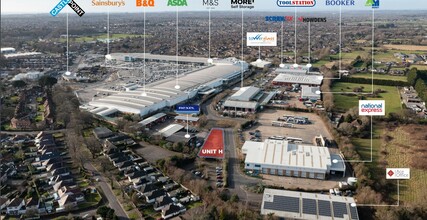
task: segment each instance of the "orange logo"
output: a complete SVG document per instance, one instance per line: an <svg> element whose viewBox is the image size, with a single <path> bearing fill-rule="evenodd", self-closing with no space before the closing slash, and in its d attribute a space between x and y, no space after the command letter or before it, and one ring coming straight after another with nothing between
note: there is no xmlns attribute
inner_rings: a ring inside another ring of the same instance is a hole
<svg viewBox="0 0 427 220"><path fill-rule="evenodd" d="M154 7L154 0L136 0L136 6L139 7Z"/></svg>

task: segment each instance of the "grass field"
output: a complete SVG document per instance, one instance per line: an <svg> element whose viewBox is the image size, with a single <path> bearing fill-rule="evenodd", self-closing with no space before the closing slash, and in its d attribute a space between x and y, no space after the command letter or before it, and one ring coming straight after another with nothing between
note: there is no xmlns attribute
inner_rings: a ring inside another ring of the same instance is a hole
<svg viewBox="0 0 427 220"><path fill-rule="evenodd" d="M407 82L407 77L405 76L396 76L381 74L374 74L373 77L375 79L387 80L400 81ZM351 75L351 77L356 78L366 78L370 79L372 78L372 74L370 73L359 73Z"/></svg>
<svg viewBox="0 0 427 220"><path fill-rule="evenodd" d="M390 49L400 50L415 51L427 51L427 46L410 45L397 45L390 44L386 45L383 45L383 47Z"/></svg>
<svg viewBox="0 0 427 220"><path fill-rule="evenodd" d="M385 100L386 114L388 114L391 112L397 112L402 109L401 104L399 97L398 88L391 86L384 86L374 85L373 87L374 91L380 89L386 91L385 93L380 93L378 98L367 98L373 100ZM350 108L358 106L358 96L350 96L342 94L336 93L338 94L334 94L334 100L336 108L346 112ZM332 87L332 92L353 92L353 88L364 86L364 91L362 92L368 93L372 92L371 85L365 84L362 85L353 83L347 83L339 82L334 84Z"/></svg>
<svg viewBox="0 0 427 220"><path fill-rule="evenodd" d="M383 128L377 126L373 127L373 128L372 137L373 135L372 142L372 146L371 144L371 140L370 138L366 139L358 138L352 138L352 143L356 148L356 150L360 156L362 161L371 161L371 145L372 147L372 162L367 162L365 163L366 165L370 170L374 178L378 177L376 175L382 174L385 172L381 172L381 171L378 167L379 150L381 145L381 141L380 137L382 132L383 132Z"/></svg>
<svg viewBox="0 0 427 220"><path fill-rule="evenodd" d="M387 131L387 135L388 135L394 138L389 143L385 143L388 153L386 156L386 160L388 164L388 167L403 167L405 168L410 167L411 160L414 153L411 147L415 145L413 136L405 129L407 128L402 126L397 128L393 131ZM427 184L427 172L420 169L411 168L411 180L400 180L400 199L405 203L422 204L427 196L427 191L424 189ZM398 198L395 192L393 195L396 200Z"/></svg>
<svg viewBox="0 0 427 220"><path fill-rule="evenodd" d="M414 68L414 67L418 69L419 70L427 70L427 65L411 65L410 68Z"/></svg>

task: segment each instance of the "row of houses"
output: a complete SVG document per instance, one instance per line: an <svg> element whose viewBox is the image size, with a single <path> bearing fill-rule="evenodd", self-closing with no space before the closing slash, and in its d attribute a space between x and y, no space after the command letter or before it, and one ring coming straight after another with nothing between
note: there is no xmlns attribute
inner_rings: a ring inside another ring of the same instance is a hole
<svg viewBox="0 0 427 220"><path fill-rule="evenodd" d="M114 133L111 136L104 139L100 139L104 144L105 149L103 153L111 162L125 177L125 181L129 183L132 191L136 191L139 199L143 199L156 211L161 212L162 218L167 219L178 215L185 212L186 210L185 204L194 201L199 201L198 197L192 194L185 188L172 180L147 162L144 159L125 148L114 145L114 141L111 140L112 137L119 137L123 135ZM107 129L96 128L96 132L99 136L101 130L107 133Z"/></svg>

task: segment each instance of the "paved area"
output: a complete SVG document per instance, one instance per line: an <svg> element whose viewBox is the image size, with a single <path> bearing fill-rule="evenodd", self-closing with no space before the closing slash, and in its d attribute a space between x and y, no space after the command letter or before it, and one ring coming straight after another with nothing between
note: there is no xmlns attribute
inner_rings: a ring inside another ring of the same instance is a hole
<svg viewBox="0 0 427 220"><path fill-rule="evenodd" d="M258 114L258 120L259 124L244 132L247 141L250 137L248 131L261 130L262 140L263 140L271 136L281 136L302 138L304 143L313 143L314 137L320 134L327 138L331 139L331 135L323 122L317 114L313 113L309 113L295 112L283 110L268 109ZM272 121L277 121L278 118L285 115L301 116L308 117L312 124L295 124L293 128L275 127L271 125Z"/></svg>
<svg viewBox="0 0 427 220"><path fill-rule="evenodd" d="M157 160L162 159L168 158L175 155L181 155L181 154L176 152L170 151L161 147L149 144L149 143L144 142L140 142L140 147L134 148L132 149L139 155L143 155L144 158L149 162L155 164Z"/></svg>
<svg viewBox="0 0 427 220"><path fill-rule="evenodd" d="M279 187L283 187L287 189L294 189L298 188L306 190L328 191L330 189L338 186L338 181L344 181L347 179L345 178L339 178L331 180L321 180L302 178L285 177L281 176L267 175L262 175L263 177L263 183L267 185L277 186Z"/></svg>

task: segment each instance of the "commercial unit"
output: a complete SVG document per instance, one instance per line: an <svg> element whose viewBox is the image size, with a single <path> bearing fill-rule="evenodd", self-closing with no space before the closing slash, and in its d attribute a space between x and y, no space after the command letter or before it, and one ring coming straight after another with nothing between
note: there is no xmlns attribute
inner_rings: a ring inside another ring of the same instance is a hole
<svg viewBox="0 0 427 220"><path fill-rule="evenodd" d="M321 99L321 96L320 87L316 86L317 87L311 87L306 85L302 85L304 86L301 86L301 99L307 99L312 101L316 101Z"/></svg>
<svg viewBox="0 0 427 220"><path fill-rule="evenodd" d="M242 151L245 156L245 169L265 174L284 176L289 176L306 178L325 179L331 172L336 173L341 173L345 176L345 165L341 156L336 154L331 155L328 148L315 146L291 143L285 140L279 140L267 139L263 142L246 141L242 147Z"/></svg>
<svg viewBox="0 0 427 220"><path fill-rule="evenodd" d="M6 54L15 53L16 52L15 48L9 47L5 47L7 48L1 48L1 54Z"/></svg>
<svg viewBox="0 0 427 220"><path fill-rule="evenodd" d="M228 110L246 112L255 112L259 107L261 103L267 103L273 96L274 92L268 93L263 92L260 88L250 86L248 87L244 87L240 88L237 92L232 95L224 102L223 106L224 110Z"/></svg>
<svg viewBox="0 0 427 220"><path fill-rule="evenodd" d="M358 220L359 218L354 199L351 197L337 196L321 194L300 192L285 190L279 190L266 188L263 195L263 199L261 207L261 215L267 215L271 213L275 216L286 219L322 220L328 220L332 219L337 220Z"/></svg>
<svg viewBox="0 0 427 220"><path fill-rule="evenodd" d="M112 95L100 98L87 103L91 106L95 108L90 111L97 111L96 108L110 108L116 109L121 112L138 114L145 116L164 108L168 108L192 98L197 95L199 91L208 88L214 89L220 87L228 81L239 77L242 71L246 72L248 69L248 63L232 58L217 60L215 59L212 65L207 65L207 58L179 57L178 59L180 63L186 62L198 65L206 65L206 67L191 72L178 78L170 78L147 85L145 89L139 87L130 89L126 91L118 92L112 91ZM176 56L170 56L145 54L145 59L155 61L176 61ZM136 59L143 59L144 54L111 54L111 56L123 61L125 56L130 56ZM180 87L179 90L175 88L177 81Z"/></svg>
<svg viewBox="0 0 427 220"><path fill-rule="evenodd" d="M290 86L293 84L305 85L310 86L320 86L322 82L323 78L323 76L315 74L311 75L305 74L296 74L284 73L280 73L273 79L272 83L273 85L284 86Z"/></svg>

